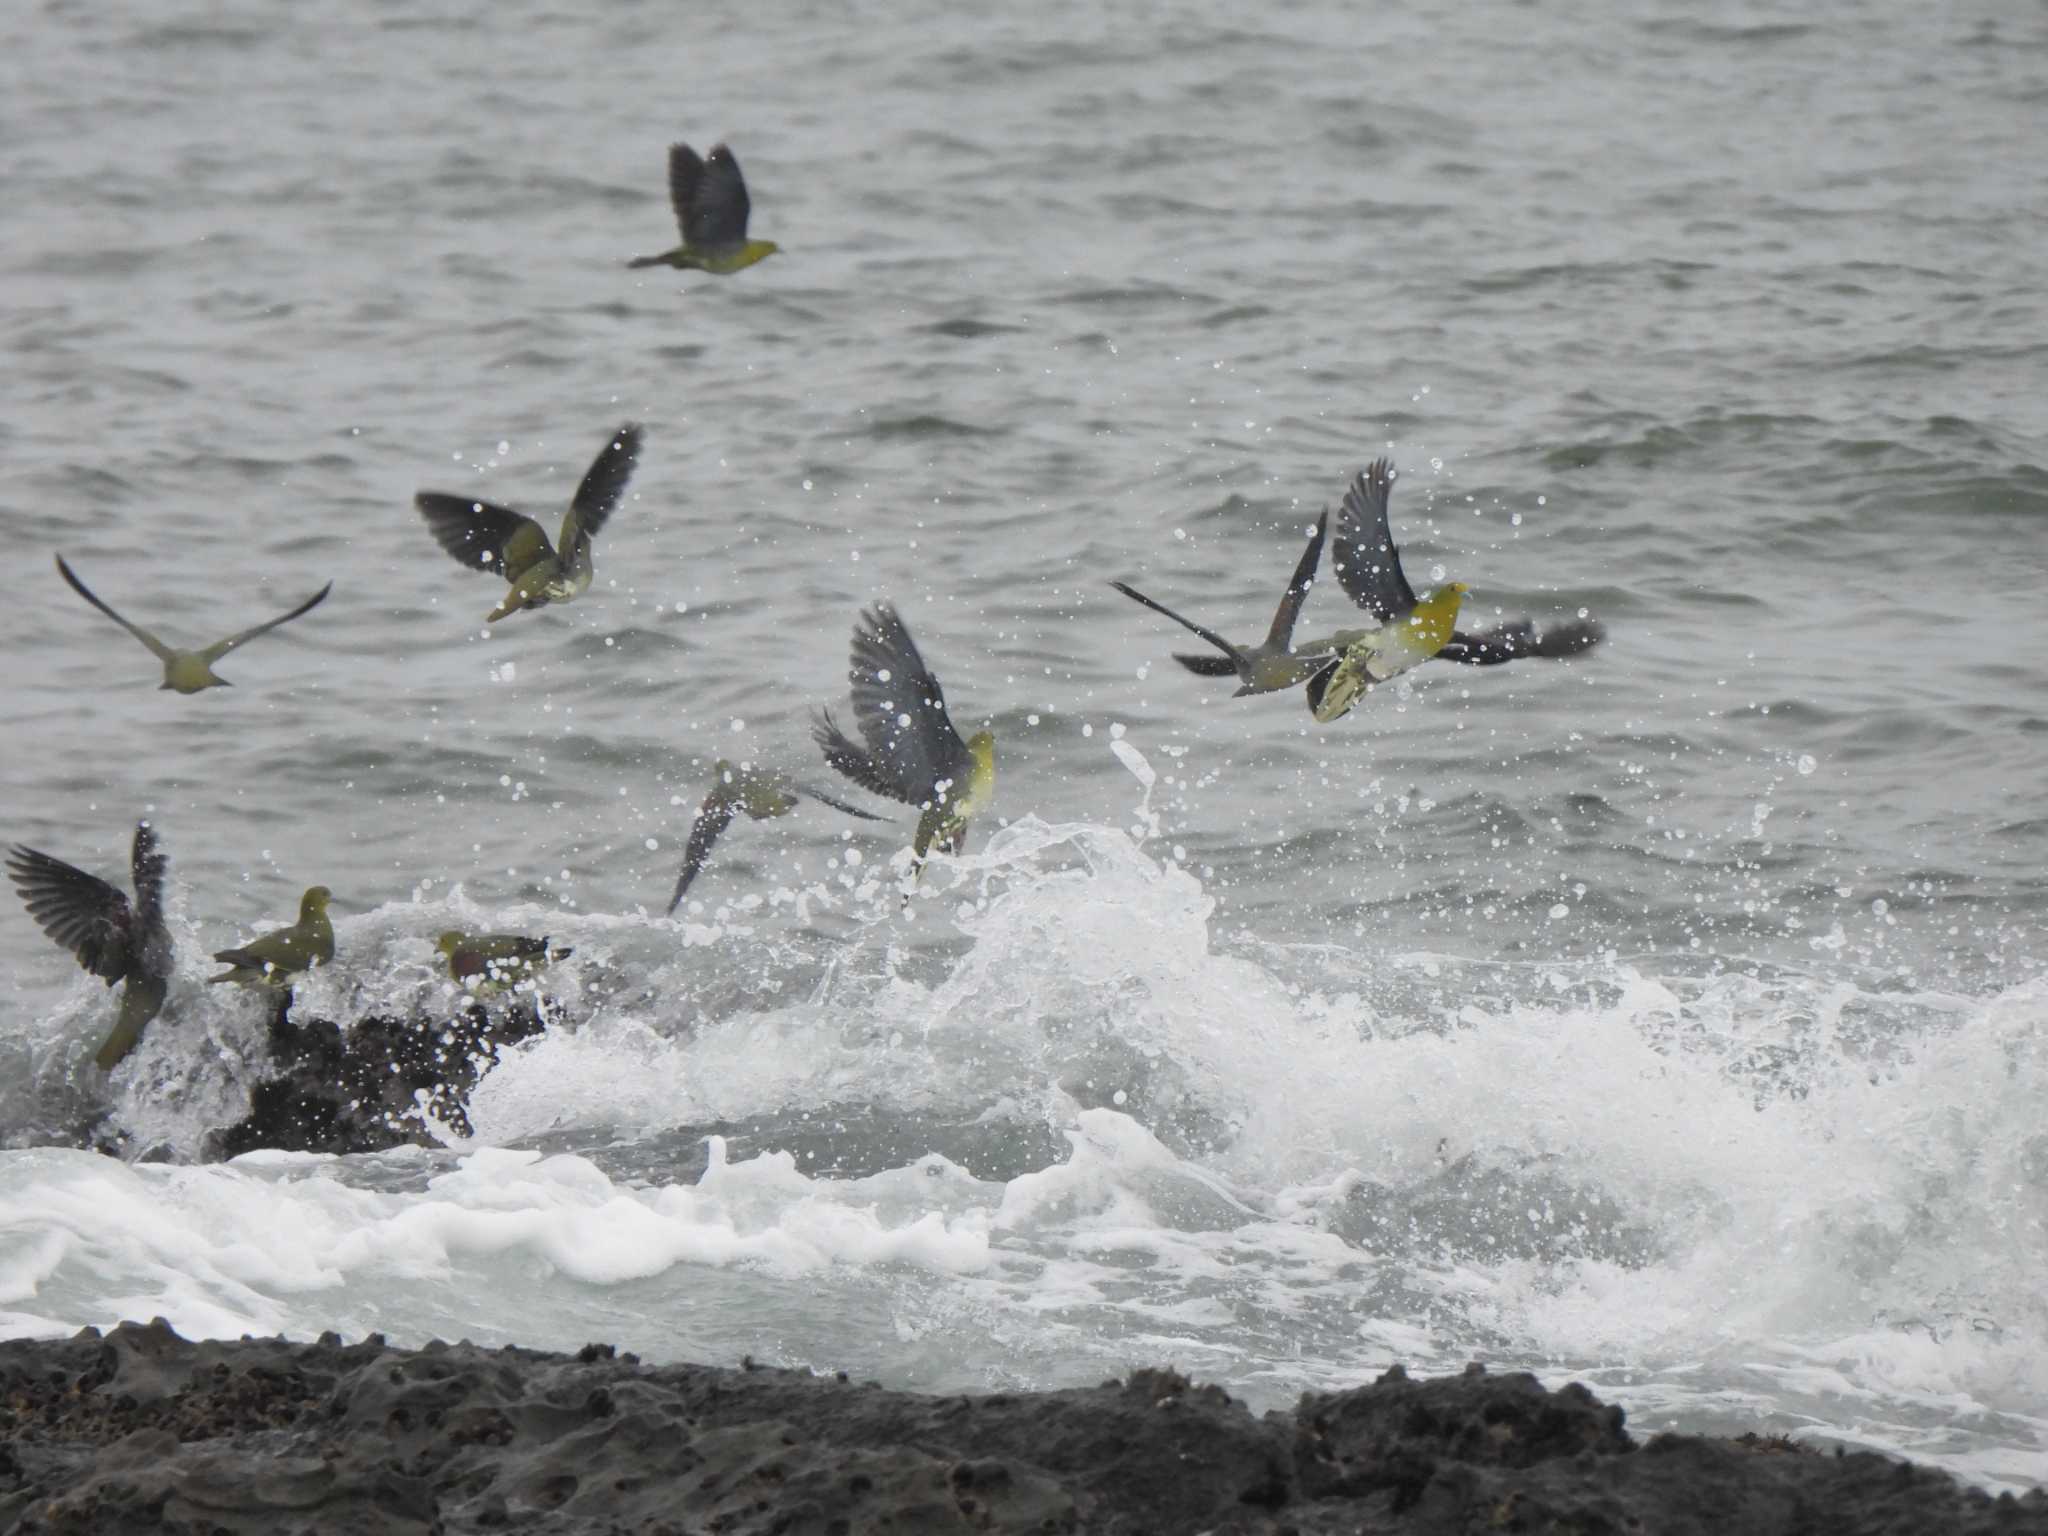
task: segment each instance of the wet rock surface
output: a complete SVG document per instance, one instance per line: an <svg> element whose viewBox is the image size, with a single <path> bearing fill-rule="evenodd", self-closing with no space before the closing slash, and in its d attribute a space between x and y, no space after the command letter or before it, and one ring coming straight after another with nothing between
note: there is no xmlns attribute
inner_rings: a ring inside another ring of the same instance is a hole
<svg viewBox="0 0 2048 1536"><path fill-rule="evenodd" d="M521 999L487 1010L480 1003L440 1018L367 1016L345 1030L327 1019L293 1020L288 993L280 1000L269 1031L270 1074L252 1089L250 1113L214 1136L208 1152L224 1158L259 1149L341 1154L380 1151L403 1144L435 1145L427 1117L468 1136L467 1096L496 1062L499 1049L538 1034L546 1027L534 1002Z"/></svg>
<svg viewBox="0 0 2048 1536"><path fill-rule="evenodd" d="M1398 1370L1351 1392L1305 1396L1295 1411L1255 1417L1222 1392L1161 1370L1091 1389L935 1398L775 1368L650 1367L599 1344L572 1356L441 1343L410 1351L371 1340L186 1342L160 1322L53 1341L0 1343L0 1531L275 1533L597 1533L1120 1532L1312 1533L1442 1532L1707 1533L2048 1532L2048 1494L1995 1498L1883 1457L1796 1451L1782 1441L1661 1436L1639 1445L1625 1433L1621 1413L1575 1385L1553 1392L1517 1373L1413 1381Z"/></svg>
<svg viewBox="0 0 2048 1536"><path fill-rule="evenodd" d="M290 991L277 994L266 1035L267 1054L249 1091L249 1113L208 1133L198 1154L205 1160L219 1160L258 1150L344 1154L384 1151L402 1145L439 1146L435 1125L469 1136L468 1096L498 1061L501 1050L545 1031L547 1004L524 996L472 1004L448 1014L366 1015L345 1027L325 1018L295 1019ZM75 1144L119 1157L144 1161L185 1160L176 1149L136 1144L115 1120L83 1121Z"/></svg>

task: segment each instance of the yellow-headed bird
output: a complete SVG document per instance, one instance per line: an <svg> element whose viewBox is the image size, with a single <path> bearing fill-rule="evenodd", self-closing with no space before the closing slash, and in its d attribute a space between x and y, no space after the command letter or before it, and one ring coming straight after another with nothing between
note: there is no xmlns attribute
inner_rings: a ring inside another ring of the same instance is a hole
<svg viewBox="0 0 2048 1536"><path fill-rule="evenodd" d="M708 859L713 845L738 814L743 812L754 821L788 815L807 796L848 815L867 820L883 819L806 785L801 788L780 774L722 760L716 764L712 785L700 807L689 836L684 863L667 910L672 915Z"/></svg>
<svg viewBox="0 0 2048 1536"><path fill-rule="evenodd" d="M641 428L628 422L616 432L582 479L561 525L559 547L551 544L541 524L524 514L467 496L430 491L416 493L416 505L443 549L465 567L494 574L512 584L506 597L487 617L493 623L515 612L575 598L589 588L594 574L591 546L624 493L634 471L641 446Z"/></svg>
<svg viewBox="0 0 2048 1536"><path fill-rule="evenodd" d="M162 916L162 886L168 864L147 821L137 825L131 856L134 902L112 884L38 851L17 844L7 858L8 869L32 916L50 937L74 954L82 968L110 985L126 981L116 1024L94 1058L101 1069L111 1071L135 1046L145 1026L156 1017L163 1005L172 969L172 944Z"/></svg>
<svg viewBox="0 0 2048 1536"><path fill-rule="evenodd" d="M1410 616L1418 601L1402 570L1389 522L1390 489L1395 476L1391 462L1382 457L1353 479L1343 499L1335 528L1332 561L1340 587L1382 626ZM1593 618L1568 620L1539 631L1532 619L1517 617L1476 632L1453 631L1435 658L1475 665L1494 665L1526 657L1556 659L1576 655L1604 639L1605 627ZM1348 629L1298 643L1296 656L1319 659L1311 670L1326 670L1329 660L1373 630ZM1223 658L1177 654L1175 660L1201 675L1228 676L1237 669Z"/></svg>
<svg viewBox="0 0 2048 1536"><path fill-rule="evenodd" d="M191 694L213 687L231 686L230 681L215 674L211 667L226 654L253 639L309 612L330 594L332 582L287 613L198 650L180 650L166 644L153 633L125 619L88 589L59 553L55 561L64 580L91 605L126 630L162 662L165 675L159 689Z"/></svg>
<svg viewBox="0 0 2048 1536"><path fill-rule="evenodd" d="M1328 513L1324 511L1278 605L1265 640L1252 647L1237 647L1217 633L1186 618L1120 581L1110 583L1116 590L1190 629L1223 653L1219 658L1176 656L1186 667L1205 674L1224 675L1234 672L1242 683L1235 696L1284 690L1304 682L1329 659L1327 648L1320 659L1295 648L1291 639L1301 609L1314 580L1327 533Z"/></svg>
<svg viewBox="0 0 2048 1536"><path fill-rule="evenodd" d="M1343 499L1335 531L1332 562L1338 582L1355 603L1384 625L1406 618L1418 601L1404 574L1390 528L1389 507L1392 483L1396 477L1391 461L1383 456L1354 478ZM1556 659L1575 655L1598 643L1605 635L1604 625L1592 618L1572 619L1539 631L1532 620L1519 616L1483 630L1452 633L1435 658L1476 665L1496 665L1524 657ZM1342 630L1327 643L1340 648L1357 634Z"/></svg>
<svg viewBox="0 0 2048 1536"><path fill-rule="evenodd" d="M1355 632L1343 651L1308 680L1307 693L1310 710L1318 723L1328 723L1347 713L1362 693L1440 654L1451 638L1462 597L1469 589L1464 582L1450 582L1414 604L1405 617L1370 631Z"/></svg>
<svg viewBox="0 0 2048 1536"><path fill-rule="evenodd" d="M669 148L670 199L682 234L682 245L658 255L634 258L626 264L632 269L661 265L727 275L757 263L780 249L775 242L747 238L751 203L740 167L729 147L721 143L702 158L689 145L678 143Z"/></svg>
<svg viewBox="0 0 2048 1536"><path fill-rule="evenodd" d="M334 953L334 934L326 909L332 893L322 885L304 891L297 922L262 936L241 947L216 952L212 958L232 968L221 975L208 978L209 982L288 984L291 976L314 966L331 963Z"/></svg>
<svg viewBox="0 0 2048 1536"><path fill-rule="evenodd" d="M932 845L956 854L963 847L969 818L992 798L995 772L993 733L983 730L964 742L948 716L940 684L926 666L894 607L884 602L862 613L853 633L849 674L855 721L865 746L844 735L827 710L818 712L812 735L833 768L866 790L922 809L912 849L920 867Z"/></svg>
<svg viewBox="0 0 2048 1536"><path fill-rule="evenodd" d="M476 996L488 996L534 977L551 962L568 958L574 952L570 947L550 948L549 939L509 934L471 934L452 929L439 935L436 950L446 958L449 976Z"/></svg>

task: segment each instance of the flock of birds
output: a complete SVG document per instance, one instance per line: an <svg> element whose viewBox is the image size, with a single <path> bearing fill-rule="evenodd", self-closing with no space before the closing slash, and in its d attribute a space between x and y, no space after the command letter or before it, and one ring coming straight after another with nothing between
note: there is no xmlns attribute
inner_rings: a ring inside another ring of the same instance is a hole
<svg viewBox="0 0 2048 1536"><path fill-rule="evenodd" d="M1197 675L1238 678L1238 696L1304 687L1311 714L1323 724L1345 715L1369 690L1434 658L1478 665L1575 655L1604 637L1600 622L1583 615L1543 630L1524 617L1468 633L1455 627L1467 584L1452 580L1419 598L1403 572L1388 520L1394 467L1382 457L1351 481L1335 517L1333 563L1339 585L1371 622L1298 643L1293 634L1333 529L1326 509L1287 582L1264 640L1240 646L1119 581L1116 590L1198 634L1216 654L1176 654L1175 659ZM827 763L855 786L921 812L911 846L914 872L934 849L957 854L971 818L994 794L995 741L986 729L964 740L950 719L940 685L895 609L886 600L862 611L853 632L849 673L855 736L820 708L811 732ZM94 1060L108 1072L130 1053L164 1004L174 963L162 906L167 860L148 821L136 828L131 857L132 899L114 884L35 849L16 845L5 863L34 920L91 975L124 987L117 1018ZM523 513L461 494L421 490L414 501L435 540L459 563L508 583L488 622L579 597L593 581L592 546L626 491L641 451L642 431L630 422L613 434L577 487L554 542L540 523ZM776 252L776 243L748 237L750 202L738 161L722 143L706 157L679 143L670 148L668 183L683 242L667 252L630 261L729 276ZM757 820L787 815L806 796L851 816L876 821L878 815L769 770L720 760L693 825L668 912L680 905L723 831L741 814ZM306 889L297 921L213 956L229 968L209 981L287 986L295 975L334 959L328 888ZM470 1002L507 990L532 993L542 969L572 952L522 934L441 933L436 949ZM213 668L229 652L316 609L331 592L331 583L291 610L198 650L181 650L125 618L92 592L60 554L59 574L82 598L144 645L163 664L162 688L186 694L229 685Z"/></svg>

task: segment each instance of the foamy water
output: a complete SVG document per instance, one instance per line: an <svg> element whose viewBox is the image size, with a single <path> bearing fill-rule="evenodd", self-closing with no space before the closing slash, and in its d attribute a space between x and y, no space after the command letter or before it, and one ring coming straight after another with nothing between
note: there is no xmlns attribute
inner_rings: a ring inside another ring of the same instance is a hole
<svg viewBox="0 0 2048 1536"><path fill-rule="evenodd" d="M1448 1371L1472 1357L1596 1383L1648 1426L1758 1427L1913 1454L1990 1485L2029 1483L2047 1454L2048 1318L2036 1280L2048 1252L2038 1097L2047 993L1876 996L1808 978L1663 979L1615 962L1552 971L1526 1002L1480 1003L1460 962L1419 954L1393 959L1396 986L1303 983L1214 945L1211 902L1198 878L1119 829L1023 821L943 872L906 917L893 884L868 894L812 892L854 926L804 986L695 1024L672 1008L564 1001L581 1019L513 1050L473 1099L474 1139L360 1159L257 1153L220 1166L128 1165L86 1152L29 1149L0 1155L0 1327L29 1335L160 1314L192 1334L382 1332L407 1343L445 1335L569 1348L602 1337L658 1359L771 1358L937 1389L1071 1384L1165 1358L1268 1406L1362 1379L1395 1361ZM583 953L624 957L668 925L600 919L557 926ZM956 960L904 973L902 929L955 924L972 942ZM166 1133L208 1095L135 1085L121 1111ZM393 1003L424 980L334 976L321 983ZM716 941L743 954L777 942L738 928Z"/></svg>

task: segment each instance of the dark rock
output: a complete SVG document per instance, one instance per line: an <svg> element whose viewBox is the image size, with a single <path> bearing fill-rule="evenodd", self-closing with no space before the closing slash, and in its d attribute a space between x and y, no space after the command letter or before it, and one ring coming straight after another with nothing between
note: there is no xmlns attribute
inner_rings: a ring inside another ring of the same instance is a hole
<svg viewBox="0 0 2048 1536"><path fill-rule="evenodd" d="M273 1072L252 1088L250 1114L212 1137L209 1151L223 1158L258 1149L343 1153L378 1151L404 1144L435 1145L426 1115L461 1134L468 1135L467 1095L497 1060L499 1049L538 1034L545 1026L541 1011L525 998L508 1001L492 1013L479 1004L445 1017L365 1017L345 1030L329 1020L293 1021L291 993L280 995L268 1034Z"/></svg>
<svg viewBox="0 0 2048 1536"><path fill-rule="evenodd" d="M1150 1369L1094 1389L937 1399L776 1368L648 1367L594 1346L570 1356L454 1344L409 1352L372 1340L185 1342L161 1322L59 1341L0 1343L0 1531L340 1533L359 1536L523 1530L578 1533L978 1531L1128 1533L1630 1532L1842 1536L1881 1532L2048 1533L2048 1495L1991 1498L1935 1473L1868 1455L1777 1454L1787 1443L1661 1435L1640 1447L1624 1433L1621 1413L1575 1385L1552 1393L1525 1374L1414 1381L1398 1370L1356 1391L1304 1397L1296 1411L1255 1417L1219 1389Z"/></svg>

